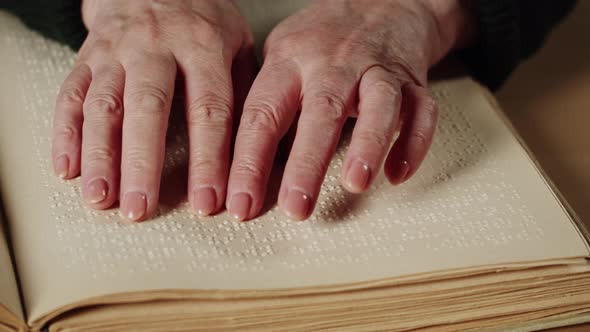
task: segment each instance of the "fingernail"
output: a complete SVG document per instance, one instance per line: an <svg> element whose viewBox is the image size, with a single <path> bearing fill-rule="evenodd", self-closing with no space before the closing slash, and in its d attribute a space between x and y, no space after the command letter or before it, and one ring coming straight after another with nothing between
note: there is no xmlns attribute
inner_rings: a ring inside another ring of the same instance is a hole
<svg viewBox="0 0 590 332"><path fill-rule="evenodd" d="M395 165L393 169L393 178L396 179L396 184L400 184L406 181L410 168L409 164L408 162L404 160L399 160Z"/></svg>
<svg viewBox="0 0 590 332"><path fill-rule="evenodd" d="M351 164L346 174L345 179L346 184L348 188L355 192L361 192L365 190L368 184L371 175L371 171L367 164L359 160L354 160Z"/></svg>
<svg viewBox="0 0 590 332"><path fill-rule="evenodd" d="M146 214L147 206L147 198L145 194L138 192L129 192L125 194L124 199L122 205L122 210L124 214L127 218L131 220L136 221L140 220Z"/></svg>
<svg viewBox="0 0 590 332"><path fill-rule="evenodd" d="M290 189L287 194L284 206L286 215L290 218L296 220L303 220L309 217L309 215L311 212L311 201L310 196L296 189Z"/></svg>
<svg viewBox="0 0 590 332"><path fill-rule="evenodd" d="M215 211L217 199L215 189L208 187L200 188L193 191L193 204L192 202L193 210L199 215L197 216L203 217L211 215Z"/></svg>
<svg viewBox="0 0 590 332"><path fill-rule="evenodd" d="M55 160L55 175L63 179L66 179L69 169L69 159L66 155L62 155Z"/></svg>
<svg viewBox="0 0 590 332"><path fill-rule="evenodd" d="M86 197L87 201L93 204L99 203L105 200L107 196L108 190L108 186L107 182L103 179L98 178L93 180L88 184L86 192Z"/></svg>
<svg viewBox="0 0 590 332"><path fill-rule="evenodd" d="M232 196L229 206L229 210L232 216L237 220L242 221L249 217L252 203L252 199L250 195L246 193L237 193Z"/></svg>

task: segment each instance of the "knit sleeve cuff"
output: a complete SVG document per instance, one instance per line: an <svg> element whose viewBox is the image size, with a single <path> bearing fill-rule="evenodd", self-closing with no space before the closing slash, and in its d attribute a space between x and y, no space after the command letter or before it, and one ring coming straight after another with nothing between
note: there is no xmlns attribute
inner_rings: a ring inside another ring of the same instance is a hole
<svg viewBox="0 0 590 332"><path fill-rule="evenodd" d="M86 38L87 32L82 20L81 7L82 0L60 0L40 1L25 0L27 1L9 1L0 6L1 7L6 7L17 15L30 27L38 31L46 36L57 40L66 44L75 50L79 49Z"/></svg>
<svg viewBox="0 0 590 332"><path fill-rule="evenodd" d="M463 51L461 55L474 77L493 90L497 89L517 66L521 58L521 34L519 22L519 9L518 2L513 0L473 0L473 9L476 20L478 32L476 43L471 47Z"/></svg>

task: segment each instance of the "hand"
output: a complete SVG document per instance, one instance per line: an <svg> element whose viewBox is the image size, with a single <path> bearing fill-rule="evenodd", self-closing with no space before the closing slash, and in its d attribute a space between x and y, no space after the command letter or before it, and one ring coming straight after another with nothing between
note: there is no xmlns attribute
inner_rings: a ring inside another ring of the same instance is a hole
<svg viewBox="0 0 590 332"><path fill-rule="evenodd" d="M437 110L426 89L428 69L465 38L463 31L468 31L468 18L457 0L317 0L276 27L266 41L264 64L248 95L237 136L234 157L230 173L227 202L229 211L238 219L251 219L259 213L263 203L270 171L279 141L293 124L300 109L295 139L285 169L278 200L280 208L293 219L305 219L312 213L325 173L333 155L345 120L358 112L358 118L342 170L342 183L350 192L359 193L367 190L386 159L384 169L389 181L394 184L402 183L414 174L425 157L432 140L437 118ZM390 150L390 145L399 124L402 128L399 138Z"/></svg>
<svg viewBox="0 0 590 332"><path fill-rule="evenodd" d="M109 208L120 196L122 213L133 220L144 220L157 210L160 181L164 157L165 137L177 73L184 79L186 92L186 113L190 136L189 195L196 211L204 215L215 212L223 206L227 182L234 102L234 92L232 84L232 70L246 72L253 58L249 58L253 40L249 28L231 0L202 0L198 1L162 0L143 1L85 0L83 4L83 16L89 34L80 51L75 68L64 82L57 100L54 127L52 156L56 174L66 179L73 178L81 172L83 198L89 206L98 209Z"/></svg>

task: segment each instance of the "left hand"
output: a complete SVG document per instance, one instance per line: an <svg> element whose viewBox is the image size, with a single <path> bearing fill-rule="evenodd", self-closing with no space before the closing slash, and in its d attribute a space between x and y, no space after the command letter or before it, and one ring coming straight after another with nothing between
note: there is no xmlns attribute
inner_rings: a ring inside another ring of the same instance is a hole
<svg viewBox="0 0 590 332"><path fill-rule="evenodd" d="M297 111L301 110L296 135L284 173L278 200L279 206L289 217L299 220L308 218L313 210L327 169L335 150L345 119L358 112L358 118L342 170L342 182L347 190L358 193L367 191L386 158L384 172L392 184L402 183L414 174L424 159L432 141L437 119L437 108L426 90L428 69L445 55L457 44L465 26L465 13L458 0L317 0L276 27L266 41L264 64L247 98L236 140L235 151L229 179L227 200L228 210L239 220L251 219L259 214L263 204L267 183L279 142L296 119ZM390 150L390 144L400 123L401 135Z"/></svg>
<svg viewBox="0 0 590 332"><path fill-rule="evenodd" d="M189 140L189 167L188 194L194 211L200 215L216 213L223 205L229 169L234 107L239 104L253 77L252 35L246 21L232 0L161 0L157 1L83 0L82 16L89 33L79 53L76 66L63 83L56 104L52 153L56 175L68 180L81 174L82 195L89 208L108 209L119 199L122 214L133 221L145 220L157 213L168 123L174 91L182 89L185 93L185 109Z"/></svg>

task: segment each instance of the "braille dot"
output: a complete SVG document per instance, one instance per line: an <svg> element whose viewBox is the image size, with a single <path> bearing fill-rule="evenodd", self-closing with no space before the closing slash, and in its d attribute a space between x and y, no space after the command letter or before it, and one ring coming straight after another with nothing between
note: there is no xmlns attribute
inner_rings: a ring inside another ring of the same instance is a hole
<svg viewBox="0 0 590 332"><path fill-rule="evenodd" d="M50 194L46 200L51 214L46 222L51 222L63 265L70 271L91 271L94 279L128 273L164 272L176 266L183 266L186 272L198 277L202 273L262 272L269 268L293 270L337 264L348 265L389 257L393 260L427 250L432 252L433 257L477 247L509 247L528 240L542 243L547 234L540 228L530 207L521 204L522 194L517 185L506 177L470 115L470 110L448 103L453 92L443 87L431 91L440 106L439 128L431 150L417 174L403 186L391 187L382 174L378 175L370 191L363 195L352 195L341 188L339 176L350 134L345 132L342 142L328 170L314 214L308 222L298 223L290 221L274 206L261 219L245 223L236 223L224 213L196 221L184 196L173 202L163 199L158 216L152 220L139 224L129 223L120 217L117 211L93 211L86 209L80 199L80 181L59 181L52 175L49 155L54 96L46 92L55 91L74 64L75 55L66 47L44 39L37 34L23 30L14 36L0 37L0 46L19 50L21 71L17 80L33 83L23 95L23 110L26 114L34 143L34 153L43 182L39 185ZM177 177L187 176L188 152L186 125L181 112L172 112L167 140L163 184L164 190L175 191L165 185ZM450 185L458 176L468 185L455 187ZM497 180L493 184L484 180L491 175ZM479 172L469 172L477 164ZM376 205L384 213L376 213Z"/></svg>

